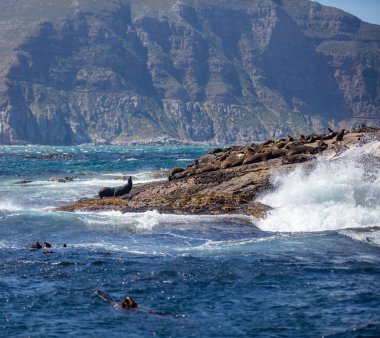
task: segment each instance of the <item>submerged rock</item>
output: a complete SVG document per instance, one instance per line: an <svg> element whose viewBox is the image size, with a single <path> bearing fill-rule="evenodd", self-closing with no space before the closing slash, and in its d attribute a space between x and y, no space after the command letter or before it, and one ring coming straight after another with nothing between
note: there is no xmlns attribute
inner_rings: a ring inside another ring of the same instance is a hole
<svg viewBox="0 0 380 338"><path fill-rule="evenodd" d="M72 177L67 176L65 177L52 177L47 180L50 181L64 183L73 181L75 179Z"/></svg>

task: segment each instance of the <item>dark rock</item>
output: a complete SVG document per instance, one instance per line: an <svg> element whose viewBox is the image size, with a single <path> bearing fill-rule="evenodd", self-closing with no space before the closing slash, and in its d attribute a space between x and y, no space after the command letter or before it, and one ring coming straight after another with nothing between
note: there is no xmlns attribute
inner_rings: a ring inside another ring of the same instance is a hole
<svg viewBox="0 0 380 338"><path fill-rule="evenodd" d="M32 180L22 180L15 182L15 184L27 184L32 182Z"/></svg>
<svg viewBox="0 0 380 338"><path fill-rule="evenodd" d="M63 183L70 182L74 180L74 178L72 177L67 176L65 177L52 177L47 180L49 181L53 181Z"/></svg>

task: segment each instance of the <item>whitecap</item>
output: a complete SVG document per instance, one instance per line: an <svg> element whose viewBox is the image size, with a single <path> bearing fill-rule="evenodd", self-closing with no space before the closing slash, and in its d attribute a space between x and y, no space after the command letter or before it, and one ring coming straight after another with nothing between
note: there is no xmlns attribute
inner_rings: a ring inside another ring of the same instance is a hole
<svg viewBox="0 0 380 338"><path fill-rule="evenodd" d="M363 147L355 147L348 151L337 160L318 162L314 169L308 170L304 167L298 168L292 172L279 174L274 177L274 184L277 188L273 191L263 196L260 201L274 208L270 211L265 219L257 221L257 226L263 231L288 232L312 232L353 228L363 228L380 226L380 190L379 159L370 160L362 155L370 155L373 149L377 149L379 142L367 144Z"/></svg>

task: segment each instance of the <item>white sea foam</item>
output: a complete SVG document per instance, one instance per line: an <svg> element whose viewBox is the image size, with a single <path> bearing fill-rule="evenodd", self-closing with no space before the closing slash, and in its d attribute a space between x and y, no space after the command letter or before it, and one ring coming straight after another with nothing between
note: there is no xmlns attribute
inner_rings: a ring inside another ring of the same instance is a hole
<svg viewBox="0 0 380 338"><path fill-rule="evenodd" d="M16 202L12 200L3 200L5 201L0 201L0 210L5 211L11 212L20 211L24 210L24 207Z"/></svg>
<svg viewBox="0 0 380 338"><path fill-rule="evenodd" d="M380 246L380 230L378 229L371 229L367 231L349 230L343 230L339 232L341 234L351 238L356 241L363 242L377 246Z"/></svg>
<svg viewBox="0 0 380 338"><path fill-rule="evenodd" d="M237 215L188 215L162 214L155 210L138 213L122 213L118 211L88 212L77 212L76 214L80 216L83 222L89 226L94 227L106 227L115 231L126 229L133 232L148 232L158 225L170 227L174 224L177 230L184 228L194 227L200 225L204 227L207 222L224 221L235 219L252 225L253 219L247 216Z"/></svg>
<svg viewBox="0 0 380 338"><path fill-rule="evenodd" d="M338 160L326 161L317 163L316 167L309 172L305 169L299 168L290 173L278 175L274 178L274 183L277 189L261 198L261 202L269 205L274 208L268 215L266 219L257 221L257 226L264 231L285 232L309 232L355 228L363 228L380 226L380 191L379 158L373 156L371 160L362 155L377 154L380 142L373 142L362 147L356 147L344 153Z"/></svg>
<svg viewBox="0 0 380 338"><path fill-rule="evenodd" d="M277 238L279 236L271 236L269 237L251 238L247 239L231 240L222 240L218 241L212 240L206 240L203 244L196 246L191 246L191 251L212 251L210 252L219 251L230 251L236 248L240 250L242 247L247 246L254 245L259 243L271 241ZM177 249L177 251L189 251L189 247Z"/></svg>
<svg viewBox="0 0 380 338"><path fill-rule="evenodd" d="M118 211L109 211L105 212L100 212L96 213L86 212L78 212L82 219L84 223L91 227L106 227L115 231L126 229L133 232L143 232L152 230L154 226L155 226L159 223L158 216L159 215L157 211L150 211L143 213L132 213L124 214Z"/></svg>

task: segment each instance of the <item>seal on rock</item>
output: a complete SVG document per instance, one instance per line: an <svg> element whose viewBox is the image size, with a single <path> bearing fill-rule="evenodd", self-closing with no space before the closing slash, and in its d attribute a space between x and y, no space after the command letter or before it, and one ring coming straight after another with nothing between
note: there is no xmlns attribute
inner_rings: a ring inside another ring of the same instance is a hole
<svg viewBox="0 0 380 338"><path fill-rule="evenodd" d="M168 179L170 181L173 179L175 174L185 171L185 169L181 167L176 167L174 168L169 172Z"/></svg>
<svg viewBox="0 0 380 338"><path fill-rule="evenodd" d="M345 129L341 129L341 131L337 134L336 139L337 143L339 141L342 141L345 133Z"/></svg>
<svg viewBox="0 0 380 338"><path fill-rule="evenodd" d="M125 185L114 188L114 196L117 197L122 196L129 193L131 191L132 187L132 179L131 175L128 179L128 181Z"/></svg>
<svg viewBox="0 0 380 338"><path fill-rule="evenodd" d="M129 193L131 191L132 187L132 178L133 177L129 176L127 184L117 187L105 187L99 190L99 196L102 200L103 197L117 197L122 196Z"/></svg>
<svg viewBox="0 0 380 338"><path fill-rule="evenodd" d="M257 154L248 157L244 160L243 164L249 164L254 163L261 162L269 160L273 158L273 155L271 151L269 151L269 152Z"/></svg>

